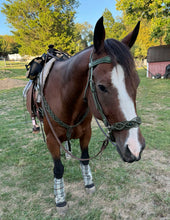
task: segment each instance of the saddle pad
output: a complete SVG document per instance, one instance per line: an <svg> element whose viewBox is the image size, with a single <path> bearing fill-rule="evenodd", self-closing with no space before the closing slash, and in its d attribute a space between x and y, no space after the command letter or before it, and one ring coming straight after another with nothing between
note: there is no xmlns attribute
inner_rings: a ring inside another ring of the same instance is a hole
<svg viewBox="0 0 170 220"><path fill-rule="evenodd" d="M40 88L43 90L46 80L51 69L53 64L54 63L56 59L54 58L53 58L49 60L45 65L43 69L38 78L37 89L38 92L37 96L36 100L37 98L37 103L40 103L41 101L41 95Z"/></svg>
<svg viewBox="0 0 170 220"><path fill-rule="evenodd" d="M28 91L32 84L32 80L29 80L29 81L25 87L23 91L23 96L25 99L26 96Z"/></svg>
<svg viewBox="0 0 170 220"><path fill-rule="evenodd" d="M37 84L36 88L34 87L36 89L37 93L37 102L39 102L40 104L41 100L40 88L43 88L45 84L47 78L51 68L53 64L56 59L54 58L53 58L49 60L45 65L42 71L39 75L37 79ZM29 80L29 81L25 87L23 91L23 97L26 97L27 93L33 82L33 80Z"/></svg>
<svg viewBox="0 0 170 220"><path fill-rule="evenodd" d="M53 58L49 60L45 65L41 73L40 74L38 81L39 86L42 88L44 87L45 83L51 68L56 59L54 58Z"/></svg>

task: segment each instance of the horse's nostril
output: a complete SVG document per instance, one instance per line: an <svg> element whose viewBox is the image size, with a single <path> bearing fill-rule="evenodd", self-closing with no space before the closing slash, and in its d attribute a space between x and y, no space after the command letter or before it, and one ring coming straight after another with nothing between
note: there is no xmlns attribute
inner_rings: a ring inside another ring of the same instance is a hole
<svg viewBox="0 0 170 220"><path fill-rule="evenodd" d="M130 158L131 154L130 150L127 144L125 147L125 153L128 158L129 156Z"/></svg>
<svg viewBox="0 0 170 220"><path fill-rule="evenodd" d="M125 153L126 157L130 159L132 161L138 160L138 158L134 155L132 154L130 150L128 145L126 145L125 148Z"/></svg>

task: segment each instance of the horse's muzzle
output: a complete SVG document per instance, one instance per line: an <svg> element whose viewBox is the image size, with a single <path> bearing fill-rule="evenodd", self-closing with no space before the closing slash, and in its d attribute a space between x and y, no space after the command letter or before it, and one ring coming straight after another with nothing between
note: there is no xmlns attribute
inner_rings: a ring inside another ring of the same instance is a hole
<svg viewBox="0 0 170 220"><path fill-rule="evenodd" d="M121 157L124 162L132 163L136 161L139 161L141 159L141 155L143 150L145 147L145 143L143 143L142 146L140 153L137 155L132 154L130 150L129 149L128 145L127 144L124 148L124 151L122 152L119 147L117 144L117 150Z"/></svg>

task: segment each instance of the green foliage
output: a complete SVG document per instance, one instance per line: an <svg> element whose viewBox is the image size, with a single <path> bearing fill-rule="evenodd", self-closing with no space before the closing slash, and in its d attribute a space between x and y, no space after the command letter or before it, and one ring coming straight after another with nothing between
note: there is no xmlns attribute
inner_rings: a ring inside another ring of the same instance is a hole
<svg viewBox="0 0 170 220"><path fill-rule="evenodd" d="M92 25L90 25L90 24L86 22L82 24L78 23L76 23L76 28L75 32L76 30L75 36L77 36L77 45L78 45L80 50L81 50L92 44L93 38L93 34Z"/></svg>
<svg viewBox="0 0 170 220"><path fill-rule="evenodd" d="M106 38L113 38L118 40L122 40L129 32L131 32L135 25L136 25L137 21L134 23L127 23L127 21L123 19L119 18L115 20L113 17L111 12L107 9L106 8L103 14L104 18L104 22L106 33ZM154 41L150 39L150 26L148 23L143 21L141 24L139 35L135 44L131 50L134 56L140 59L144 58L146 57L148 48L154 44ZM126 16L122 17L125 18L125 17Z"/></svg>
<svg viewBox="0 0 170 220"><path fill-rule="evenodd" d="M0 36L0 56L7 56L7 54L19 53L18 52L18 50L20 46L15 40L13 36L3 35L5 36Z"/></svg>
<svg viewBox="0 0 170 220"><path fill-rule="evenodd" d="M123 32L125 31L125 27L122 20L120 18L119 21L115 21L115 19L113 17L111 12L107 9L106 8L103 14L104 18L104 24L106 32L106 38L114 38L118 40L121 40Z"/></svg>
<svg viewBox="0 0 170 220"><path fill-rule="evenodd" d="M158 38L159 40L160 45L164 44L165 41L166 44L170 44L170 16L168 17L154 19L154 17L151 21L151 39L154 39L156 42Z"/></svg>
<svg viewBox="0 0 170 220"><path fill-rule="evenodd" d="M115 21L113 17L111 12L107 9L106 8L103 14L104 20L104 24L106 32L106 38L111 38L111 37L113 34L113 28Z"/></svg>
<svg viewBox="0 0 170 220"><path fill-rule="evenodd" d="M151 39L160 44L168 43L170 41L169 34L170 12L170 4L169 0L138 0L134 1L128 0L117 0L117 9L123 11L124 21L127 24L133 24L138 20L142 19L145 22L149 23L151 30L150 35L149 35Z"/></svg>
<svg viewBox="0 0 170 220"><path fill-rule="evenodd" d="M42 54L49 44L55 44L56 48L64 50L71 54L75 52L76 43L74 39L74 32L75 26L74 24L75 8L78 5L77 0L70 0L72 1L64 0L21 0L7 0L7 3L3 4L2 12L6 15L7 21L11 24L14 29L13 33L15 37L17 42L22 46L19 50L20 53L23 54L33 55Z"/></svg>
<svg viewBox="0 0 170 220"><path fill-rule="evenodd" d="M147 54L148 48L154 45L158 45L154 42L155 41L150 39L151 31L150 24L147 23L149 22L142 21L140 25L140 29L139 34L137 38L137 40L132 48L132 53L133 51L134 56L140 59L146 58Z"/></svg>

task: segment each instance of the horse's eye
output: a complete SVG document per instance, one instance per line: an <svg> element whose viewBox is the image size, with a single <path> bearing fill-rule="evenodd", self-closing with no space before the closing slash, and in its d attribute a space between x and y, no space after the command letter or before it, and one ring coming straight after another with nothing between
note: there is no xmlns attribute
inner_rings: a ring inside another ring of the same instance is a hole
<svg viewBox="0 0 170 220"><path fill-rule="evenodd" d="M105 86L99 84L98 86L101 91L104 92L108 92Z"/></svg>

